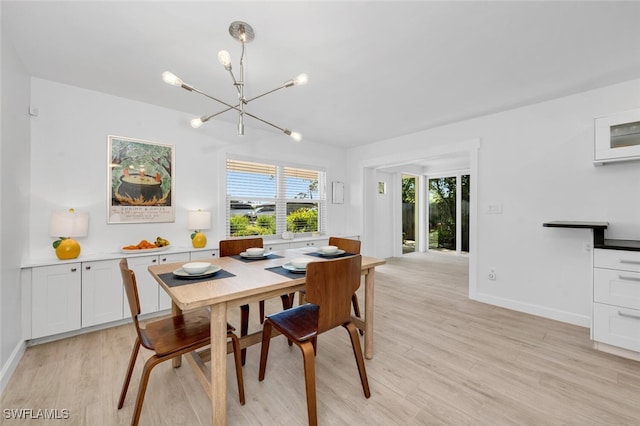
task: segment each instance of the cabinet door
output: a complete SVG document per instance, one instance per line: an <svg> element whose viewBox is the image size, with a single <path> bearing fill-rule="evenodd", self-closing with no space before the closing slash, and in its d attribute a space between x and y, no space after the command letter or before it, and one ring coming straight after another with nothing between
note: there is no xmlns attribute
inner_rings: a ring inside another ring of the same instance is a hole
<svg viewBox="0 0 640 426"><path fill-rule="evenodd" d="M80 263L68 263L64 264L32 268L32 338L36 338L81 329L81 280Z"/></svg>
<svg viewBox="0 0 640 426"><path fill-rule="evenodd" d="M119 266L119 259L104 260L104 261L82 262L82 327L86 327L118 320L123 319L123 298L124 291Z"/></svg>
<svg viewBox="0 0 640 426"><path fill-rule="evenodd" d="M141 313L144 314L158 311L159 307L158 303L159 291L159 286L148 270L148 266L158 264L159 260L158 254L149 256L133 257L127 258L129 267L135 274L140 302ZM125 305L126 310L125 317L130 317L131 315L128 305ZM124 301L125 304L129 302Z"/></svg>
<svg viewBox="0 0 640 426"><path fill-rule="evenodd" d="M216 249L210 249L206 250L202 250L194 251L190 252L190 260L194 261L195 260L210 260L214 259L218 257L218 250Z"/></svg>
<svg viewBox="0 0 640 426"><path fill-rule="evenodd" d="M158 302L159 310L171 309L171 300L167 293L155 280L153 280L158 290ZM181 261L190 261L190 254L187 252L183 253L164 254L159 256L160 260L160 263L169 263ZM150 275L147 270L147 275L151 276Z"/></svg>
<svg viewBox="0 0 640 426"><path fill-rule="evenodd" d="M264 247L266 251L275 251L284 250L290 248L290 243L272 243L264 242Z"/></svg>
<svg viewBox="0 0 640 426"><path fill-rule="evenodd" d="M290 248L312 247L321 247L327 245L328 245L328 239L323 239L321 240L316 240L306 241L294 242L290 243Z"/></svg>

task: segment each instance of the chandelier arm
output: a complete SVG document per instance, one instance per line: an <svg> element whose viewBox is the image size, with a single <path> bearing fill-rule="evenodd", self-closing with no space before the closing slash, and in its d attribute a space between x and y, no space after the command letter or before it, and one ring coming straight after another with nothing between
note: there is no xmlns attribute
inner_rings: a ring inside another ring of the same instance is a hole
<svg viewBox="0 0 640 426"><path fill-rule="evenodd" d="M287 129L283 128L265 120L258 117L250 113L246 112L244 112L244 114L250 117L262 122L279 130L286 133Z"/></svg>
<svg viewBox="0 0 640 426"><path fill-rule="evenodd" d="M230 109L234 109L240 111L239 104L235 106L216 98L201 91L200 90L193 87L190 87L190 91L192 91L218 102L226 106Z"/></svg>
<svg viewBox="0 0 640 426"><path fill-rule="evenodd" d="M202 116L201 119L203 123L215 117L233 109L237 108L239 105L239 104L234 107L229 107L223 110L213 114L206 116Z"/></svg>
<svg viewBox="0 0 640 426"><path fill-rule="evenodd" d="M247 104L252 101L265 96L269 94L273 93L281 89L288 87L289 86L284 85L282 86L281 86L266 92L256 96L247 100L246 101Z"/></svg>
<svg viewBox="0 0 640 426"><path fill-rule="evenodd" d="M237 81L237 80L232 70L233 69L228 69L229 73L233 81L233 84L237 91L240 96L241 92L240 87L242 83Z"/></svg>

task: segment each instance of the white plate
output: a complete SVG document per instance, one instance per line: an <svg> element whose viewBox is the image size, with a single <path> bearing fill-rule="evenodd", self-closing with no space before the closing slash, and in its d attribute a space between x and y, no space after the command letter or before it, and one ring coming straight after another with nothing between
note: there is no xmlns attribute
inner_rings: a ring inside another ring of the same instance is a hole
<svg viewBox="0 0 640 426"><path fill-rule="evenodd" d="M318 252L321 256L328 257L332 257L341 255L345 253L345 251L340 249L333 253L326 253L320 250Z"/></svg>
<svg viewBox="0 0 640 426"><path fill-rule="evenodd" d="M281 266L285 269L286 269L291 272L296 273L306 273L306 268L298 268L294 266L289 262L288 262Z"/></svg>
<svg viewBox="0 0 640 426"><path fill-rule="evenodd" d="M272 254L272 252L266 252L262 254L258 255L251 255L246 252L241 252L239 255L244 258L251 259L260 259L265 258Z"/></svg>
<svg viewBox="0 0 640 426"><path fill-rule="evenodd" d="M120 251L124 253L140 253L157 252L166 250L170 247L168 246L162 246L162 247L143 249L127 249L121 248Z"/></svg>
<svg viewBox="0 0 640 426"><path fill-rule="evenodd" d="M198 274L189 274L186 272L181 268L179 268L173 271L173 274L180 277L187 278L200 278L205 276L212 275L221 270L221 267L216 265L211 265L205 272Z"/></svg>

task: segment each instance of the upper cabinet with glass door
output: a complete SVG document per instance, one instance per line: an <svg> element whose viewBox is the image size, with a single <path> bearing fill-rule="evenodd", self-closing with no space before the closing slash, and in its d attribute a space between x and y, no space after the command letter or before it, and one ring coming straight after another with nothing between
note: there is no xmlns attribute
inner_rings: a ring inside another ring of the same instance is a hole
<svg viewBox="0 0 640 426"><path fill-rule="evenodd" d="M595 148L594 165L601 165L607 162L634 160L640 160L640 109L636 109L620 113L595 118Z"/></svg>

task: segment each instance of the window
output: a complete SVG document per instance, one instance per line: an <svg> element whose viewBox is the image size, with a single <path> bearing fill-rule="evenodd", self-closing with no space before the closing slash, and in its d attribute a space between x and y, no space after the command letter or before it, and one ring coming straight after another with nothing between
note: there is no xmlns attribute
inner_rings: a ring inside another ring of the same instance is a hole
<svg viewBox="0 0 640 426"><path fill-rule="evenodd" d="M285 231L299 233L323 232L325 227L326 192L325 171L278 164L270 164L231 159L227 159L227 237L237 237L255 235L279 235Z"/></svg>

